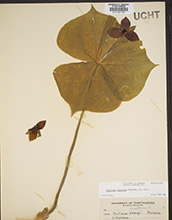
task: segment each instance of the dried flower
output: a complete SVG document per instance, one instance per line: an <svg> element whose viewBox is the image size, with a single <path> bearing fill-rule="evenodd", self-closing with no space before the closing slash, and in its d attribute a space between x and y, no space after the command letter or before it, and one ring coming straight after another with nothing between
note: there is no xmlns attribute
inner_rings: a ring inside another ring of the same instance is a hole
<svg viewBox="0 0 172 220"><path fill-rule="evenodd" d="M112 37L115 38L119 38L123 36L125 36L128 40L132 41L136 41L140 39L139 38L138 36L134 31L136 26L131 26L130 28L131 23L127 17L126 16L123 20L122 18L121 25L120 24L118 29L118 27L113 27L108 30L108 34Z"/></svg>
<svg viewBox="0 0 172 220"><path fill-rule="evenodd" d="M44 121L42 121L38 122L35 126L29 129L27 129L29 130L25 133L29 135L29 141L35 140L36 138L41 136L41 134L40 130L43 129L46 123L45 119Z"/></svg>

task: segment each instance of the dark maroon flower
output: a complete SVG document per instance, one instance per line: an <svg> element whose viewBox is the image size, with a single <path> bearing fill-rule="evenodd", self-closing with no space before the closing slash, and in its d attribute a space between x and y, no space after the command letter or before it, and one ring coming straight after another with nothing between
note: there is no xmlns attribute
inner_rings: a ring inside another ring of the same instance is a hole
<svg viewBox="0 0 172 220"><path fill-rule="evenodd" d="M40 128L41 129L43 129L46 123L46 121L41 121L39 122L33 127L29 129L27 129L29 130L25 133L29 135L29 141L35 140L36 138L41 136Z"/></svg>
<svg viewBox="0 0 172 220"><path fill-rule="evenodd" d="M125 36L128 40L132 41L136 41L140 39L139 38L138 36L134 31L136 26L132 26L130 27L131 24L128 18L126 16L123 20L122 18L121 25L120 24L118 29L118 27L113 27L111 28L107 31L110 36L114 38L119 38L123 36Z"/></svg>

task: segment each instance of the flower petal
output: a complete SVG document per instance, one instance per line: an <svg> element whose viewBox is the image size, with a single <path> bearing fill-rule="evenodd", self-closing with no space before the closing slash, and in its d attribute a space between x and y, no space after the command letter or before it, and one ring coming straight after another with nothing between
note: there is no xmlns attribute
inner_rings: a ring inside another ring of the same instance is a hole
<svg viewBox="0 0 172 220"><path fill-rule="evenodd" d="M37 133L33 132L32 131L29 135L29 141L35 140L37 137Z"/></svg>
<svg viewBox="0 0 172 220"><path fill-rule="evenodd" d="M128 31L131 24L128 18L126 16L123 20L122 18L121 25L121 27L127 31Z"/></svg>
<svg viewBox="0 0 172 220"><path fill-rule="evenodd" d="M36 124L37 129L40 130L38 129L43 129L46 123L46 120L42 121L41 121Z"/></svg>
<svg viewBox="0 0 172 220"><path fill-rule="evenodd" d="M130 31L126 33L125 36L128 40L132 41L136 41L140 39L139 38L137 34L133 31Z"/></svg>
<svg viewBox="0 0 172 220"><path fill-rule="evenodd" d="M123 36L122 30L118 28L114 27L111 28L107 31L110 36L114 38L118 38Z"/></svg>

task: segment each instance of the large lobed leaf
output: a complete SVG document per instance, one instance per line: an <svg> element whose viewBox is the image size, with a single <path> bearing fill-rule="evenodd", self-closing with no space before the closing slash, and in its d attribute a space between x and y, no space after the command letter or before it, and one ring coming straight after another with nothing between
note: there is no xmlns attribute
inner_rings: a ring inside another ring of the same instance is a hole
<svg viewBox="0 0 172 220"><path fill-rule="evenodd" d="M73 115L76 111L86 110L96 112L107 112L112 111L119 107L122 101L128 101L138 95L143 88L151 70L156 66L147 57L145 49L141 49L140 46L142 45L141 41L130 41L123 37L117 40L111 37L107 32L111 27L120 27L117 21L114 17L105 15L95 10L93 6L92 6L91 10L86 14L75 19L69 22L63 26L58 35L57 42L58 46L65 52L77 59L83 60L85 62L65 64L58 66L54 71L54 76L62 96L69 104Z"/></svg>

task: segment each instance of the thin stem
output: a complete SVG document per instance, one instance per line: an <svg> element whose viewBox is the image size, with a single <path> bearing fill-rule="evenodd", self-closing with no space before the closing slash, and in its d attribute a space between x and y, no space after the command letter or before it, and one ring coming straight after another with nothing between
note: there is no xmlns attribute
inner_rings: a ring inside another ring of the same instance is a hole
<svg viewBox="0 0 172 220"><path fill-rule="evenodd" d="M115 42L108 50L104 55L100 61L100 63L108 56L106 55L110 55L109 54L113 49L116 45L116 44L120 39L119 37Z"/></svg>
<svg viewBox="0 0 172 220"><path fill-rule="evenodd" d="M79 130L81 123L85 110L85 108L81 113L80 118L77 125L74 136L72 144L70 148L69 153L68 155L66 164L62 178L57 192L55 198L54 202L52 206L49 210L47 214L48 216L54 211L57 206L58 200L62 189L66 179L70 164L71 157L75 146Z"/></svg>
<svg viewBox="0 0 172 220"><path fill-rule="evenodd" d="M87 104L89 100L89 94L92 84L92 79L97 69L98 65L97 65L94 70L90 80L90 83L88 89L87 97L86 97L82 112L81 113L77 126L75 131L74 136L71 147L70 148L69 153L67 159L66 165L64 171L59 187L55 197L54 202L52 206L48 211L48 209L47 207L43 209L43 211L38 213L35 220L43 220L47 219L52 212L56 209L58 202L59 197L64 184L66 179L70 164L71 157L75 146L79 131L83 116L86 109Z"/></svg>

